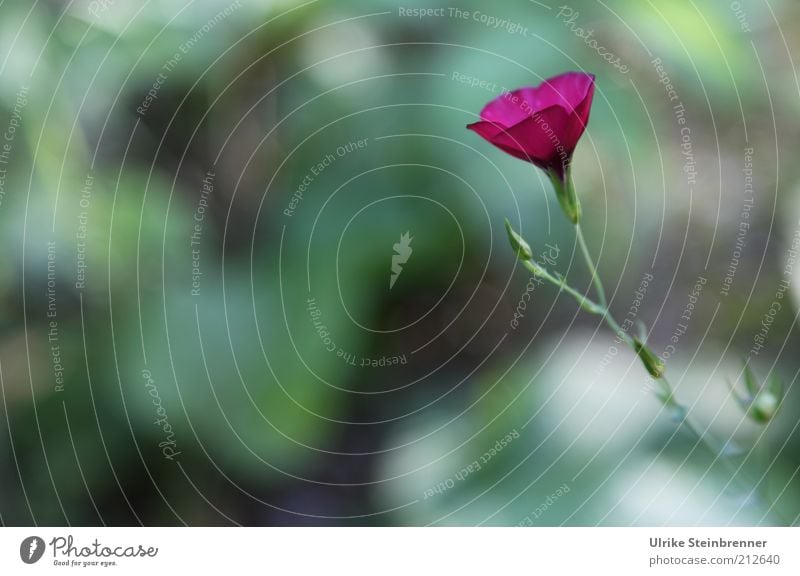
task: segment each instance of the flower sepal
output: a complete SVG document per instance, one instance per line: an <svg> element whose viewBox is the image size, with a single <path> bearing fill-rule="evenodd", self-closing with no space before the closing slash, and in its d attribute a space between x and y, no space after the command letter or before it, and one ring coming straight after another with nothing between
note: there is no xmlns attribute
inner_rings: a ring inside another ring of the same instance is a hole
<svg viewBox="0 0 800 576"><path fill-rule="evenodd" d="M552 169L548 170L547 173L554 188L559 203L562 209L572 223L576 225L579 223L581 216L581 205L573 184L569 167L566 167L561 174L556 170Z"/></svg>
<svg viewBox="0 0 800 576"><path fill-rule="evenodd" d="M638 356L639 356L648 372L653 378L658 379L662 377L665 371L665 364L655 353L651 351L643 341L638 337L634 335L633 340L634 348Z"/></svg>
<svg viewBox="0 0 800 576"><path fill-rule="evenodd" d="M747 394L739 394L733 385L729 384L733 394L744 413L752 420L759 424L767 424L775 417L783 398L784 393L783 384L779 377L773 375L763 386L759 384L750 366L745 364L743 371L743 378Z"/></svg>

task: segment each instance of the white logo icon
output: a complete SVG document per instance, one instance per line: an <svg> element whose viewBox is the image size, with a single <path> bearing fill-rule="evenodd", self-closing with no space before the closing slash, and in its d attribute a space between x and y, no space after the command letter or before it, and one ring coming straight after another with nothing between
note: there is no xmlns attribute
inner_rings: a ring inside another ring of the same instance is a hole
<svg viewBox="0 0 800 576"><path fill-rule="evenodd" d="M413 251L410 244L413 239L408 231L401 235L399 242L394 244L393 247L395 254L392 255L391 274L389 282L389 288L391 290L402 271L402 265L408 261Z"/></svg>

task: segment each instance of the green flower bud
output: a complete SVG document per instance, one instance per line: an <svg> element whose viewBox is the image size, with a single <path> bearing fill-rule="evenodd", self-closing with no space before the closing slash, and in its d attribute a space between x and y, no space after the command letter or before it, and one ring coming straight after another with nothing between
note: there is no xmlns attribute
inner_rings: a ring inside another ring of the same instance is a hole
<svg viewBox="0 0 800 576"><path fill-rule="evenodd" d="M754 421L764 424L768 423L776 414L780 401L778 397L768 391L763 391L757 395L751 404L748 414Z"/></svg>
<svg viewBox="0 0 800 576"><path fill-rule="evenodd" d="M732 392L738 403L747 416L755 422L761 424L765 424L771 421L776 414L784 395L783 384L779 377L773 375L762 387L758 382L755 375L749 365L745 362L743 370L743 379L747 394L743 395L737 392L734 386L729 383Z"/></svg>
<svg viewBox="0 0 800 576"><path fill-rule="evenodd" d="M505 226L508 236L510 244L520 260L525 261L531 261L533 258L533 253L528 243L512 228L508 219L505 219Z"/></svg>
<svg viewBox="0 0 800 576"><path fill-rule="evenodd" d="M665 370L665 366L662 360L655 355L639 338L634 336L633 338L634 346L636 352L642 361L649 374L654 378L658 379L662 377Z"/></svg>

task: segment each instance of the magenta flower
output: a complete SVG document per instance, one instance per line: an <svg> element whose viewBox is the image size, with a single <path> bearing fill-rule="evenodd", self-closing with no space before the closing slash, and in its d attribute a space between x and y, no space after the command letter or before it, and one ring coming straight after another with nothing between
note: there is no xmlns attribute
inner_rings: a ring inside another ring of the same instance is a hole
<svg viewBox="0 0 800 576"><path fill-rule="evenodd" d="M569 72L546 80L537 87L526 87L502 94L487 104L480 113L481 120L466 126L508 154L529 162L546 171L554 185L560 204L572 222L577 223L580 217L580 205L570 180L570 166L572 155L588 121L594 92L594 75L577 72Z"/></svg>

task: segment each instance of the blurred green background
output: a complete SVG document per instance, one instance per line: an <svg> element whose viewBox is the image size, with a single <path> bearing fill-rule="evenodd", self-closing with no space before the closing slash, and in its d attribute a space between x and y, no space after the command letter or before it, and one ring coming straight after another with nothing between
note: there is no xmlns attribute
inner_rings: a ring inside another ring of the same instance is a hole
<svg viewBox="0 0 800 576"><path fill-rule="evenodd" d="M5 525L478 525L796 524L800 506L796 320L800 282L790 283L759 354L749 352L783 280L799 279L787 265L800 223L798 147L800 5L793 0L691 1L458 2L459 15L448 2L206 0L72 2L7 0L0 5L0 299L0 385L0 520ZM503 88L516 88L574 68L597 74L597 89L589 127L575 154L574 176L585 214L585 230L618 316L625 316L645 274L652 274L638 317L652 330L648 342L660 354L685 324L666 367L698 426L732 448L724 465L673 423L650 391L647 375L629 351L614 347L612 334L550 286L535 286L515 327L512 320L530 280L507 246L502 218L509 217L538 252L555 246L558 270L584 289L589 279L576 257L574 237L541 173L487 145L463 127ZM750 423L733 401L725 379L735 383L747 356L761 378L777 373L789 389L778 416L767 428ZM409 231L413 252L389 290L393 246ZM686 141L673 106L684 105L696 177L687 172ZM705 281L689 321L682 320L698 277ZM670 100L655 59L674 88L677 100ZM628 70L610 64L600 53L612 53ZM413 8L438 10L419 18Z"/></svg>

